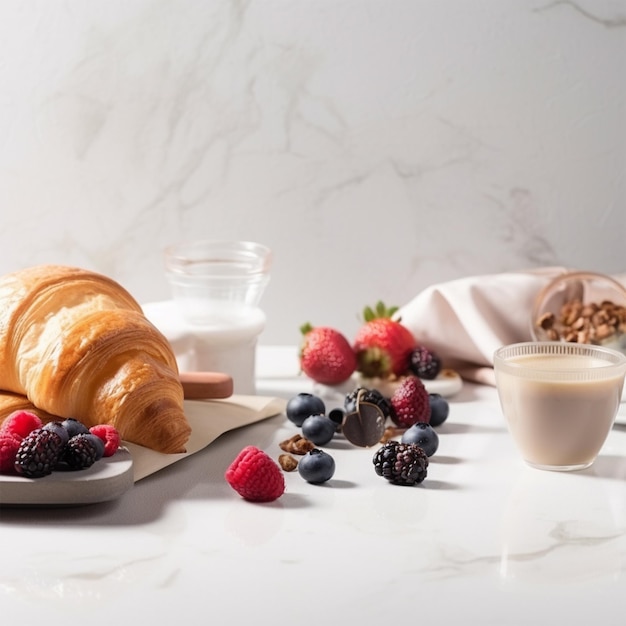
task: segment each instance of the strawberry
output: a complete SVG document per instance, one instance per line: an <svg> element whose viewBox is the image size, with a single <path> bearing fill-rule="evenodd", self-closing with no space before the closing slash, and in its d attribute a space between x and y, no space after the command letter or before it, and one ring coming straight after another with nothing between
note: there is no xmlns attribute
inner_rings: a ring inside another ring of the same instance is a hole
<svg viewBox="0 0 626 626"><path fill-rule="evenodd" d="M356 357L349 342L342 333L330 327L312 327L308 322L300 328L304 337L299 352L300 365L302 372L318 383L329 385L336 385L344 382L352 375L356 368Z"/></svg>
<svg viewBox="0 0 626 626"><path fill-rule="evenodd" d="M430 423L431 409L429 395L422 381L417 376L408 376L402 380L394 392L390 400L393 410L391 414L392 421L401 427L408 428L417 423Z"/></svg>
<svg viewBox="0 0 626 626"><path fill-rule="evenodd" d="M387 308L380 300L374 309L366 307L363 313L364 324L359 328L353 344L353 348L357 358L357 370L365 376L385 378L392 376L400 376L407 372L411 353L415 350L418 344L410 330L401 324L400 320L392 318L398 307Z"/></svg>
<svg viewBox="0 0 626 626"><path fill-rule="evenodd" d="M280 497L285 491L285 484L283 472L275 461L263 451L254 446L250 445L242 449L226 471L225 478L232 488L244 499L253 502L268 502L273 501Z"/></svg>

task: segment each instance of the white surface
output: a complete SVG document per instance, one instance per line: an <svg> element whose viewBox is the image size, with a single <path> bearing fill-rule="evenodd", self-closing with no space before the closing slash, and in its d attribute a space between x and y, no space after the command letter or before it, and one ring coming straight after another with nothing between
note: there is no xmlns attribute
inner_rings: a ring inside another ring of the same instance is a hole
<svg viewBox="0 0 626 626"><path fill-rule="evenodd" d="M269 317L262 344L296 344L301 323L334 325L353 337L361 309L379 299L402 306L426 286L462 276L545 265L563 265L606 272L624 272L626 125L626 73L625 0L308 0L101 0L6 0L0 3L0 195L2 210L0 273L38 262L69 262L101 271L123 282L142 303L169 297L162 250L184 238L253 239L271 246L275 261L261 305Z"/></svg>
<svg viewBox="0 0 626 626"><path fill-rule="evenodd" d="M287 491L275 504L255 505L241 500L223 480L224 470L244 445L255 444L277 457L279 442L296 431L283 415L224 435L203 451L142 480L117 501L74 510L28 511L0 510L3 552L0 591L3 623L28 618L34 623L76 624L109 625L115 623L170 624L183 620L191 624L299 623L306 626L350 618L350 623L373 626L400 622L408 614L415 623L486 625L583 625L599 621L608 626L624 624L626 570L626 428L615 427L593 468L569 474L543 472L524 466L513 446L498 406L495 389L467 384L451 401L450 417L438 430L441 442L424 484L413 488L392 486L375 474L371 460L374 451L352 447L338 438L327 449L336 458L336 476L324 486L309 485L295 473L286 475ZM294 373L291 348L259 351L260 387L305 391L308 383Z"/></svg>

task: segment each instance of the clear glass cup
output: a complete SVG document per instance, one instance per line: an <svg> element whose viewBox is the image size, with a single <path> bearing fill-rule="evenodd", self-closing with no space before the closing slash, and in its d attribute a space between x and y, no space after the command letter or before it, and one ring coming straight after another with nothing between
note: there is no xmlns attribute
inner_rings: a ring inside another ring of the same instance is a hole
<svg viewBox="0 0 626 626"><path fill-rule="evenodd" d="M174 301L178 303L181 312L189 323L208 326L229 327L235 322L250 315L250 311L258 307L262 296L270 279L272 253L269 248L257 242L217 240L200 240L180 243L166 248L165 253L166 274Z"/></svg>
<svg viewBox="0 0 626 626"><path fill-rule="evenodd" d="M494 370L501 407L512 437L526 462L531 466L541 469L566 471L584 469L593 463L605 442L612 427L619 408L626 372L626 356L620 352L604 347L568 342L526 342L501 347L494 354Z"/></svg>
<svg viewBox="0 0 626 626"><path fill-rule="evenodd" d="M270 279L272 252L267 246L251 241L200 240L180 243L165 249L166 276L171 288L172 300L163 304L162 310L152 309L153 316L160 318L161 327L172 344L180 369L186 371L215 371L229 374L233 379L235 394L253 395L256 391L255 376L256 349L258 338L265 327L266 317L259 304ZM170 312L169 303L175 309Z"/></svg>

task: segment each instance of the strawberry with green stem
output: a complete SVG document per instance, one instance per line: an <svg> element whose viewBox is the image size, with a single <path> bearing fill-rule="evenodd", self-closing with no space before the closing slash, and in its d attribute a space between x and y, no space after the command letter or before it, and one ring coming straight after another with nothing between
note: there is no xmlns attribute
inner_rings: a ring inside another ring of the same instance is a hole
<svg viewBox="0 0 626 626"><path fill-rule="evenodd" d="M300 365L302 372L318 383L329 385L338 385L349 379L356 369L356 357L349 342L343 334L333 328L323 326L313 327L310 323L306 323L300 328L303 338L300 348L299 355Z"/></svg>
<svg viewBox="0 0 626 626"><path fill-rule="evenodd" d="M374 308L367 306L362 313L364 322L357 332L353 345L357 360L357 371L367 377L388 378L392 376L401 376L407 372L411 354L419 344L409 329L403 325L399 319L392 317L397 313L398 307L386 307L383 302L378 301Z"/></svg>

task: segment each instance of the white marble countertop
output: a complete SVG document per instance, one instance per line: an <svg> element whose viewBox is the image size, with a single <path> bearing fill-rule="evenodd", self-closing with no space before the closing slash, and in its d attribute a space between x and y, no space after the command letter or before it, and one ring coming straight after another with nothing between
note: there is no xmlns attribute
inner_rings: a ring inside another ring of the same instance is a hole
<svg viewBox="0 0 626 626"><path fill-rule="evenodd" d="M419 487L395 487L376 475L371 462L373 452L335 439L326 449L336 458L336 473L329 483L319 486L307 484L297 473L286 474L287 491L276 503L257 505L241 500L223 480L224 470L244 445L255 444L277 457L278 443L298 430L283 415L225 434L204 450L136 483L132 489L115 502L66 509L0 509L0 535L3 549L0 600L1 623L92 624L171 624L181 620L194 624L335 624L348 618L351 624L379 625L392 623L441 624L624 624L626 600L626 427L616 425L594 466L579 473L553 473L530 469L520 460L507 433L493 388L466 384L450 401L450 417L438 430L441 444L430 464L427 478ZM296 372L295 349L260 348L258 354L258 393L286 397L311 388Z"/></svg>

